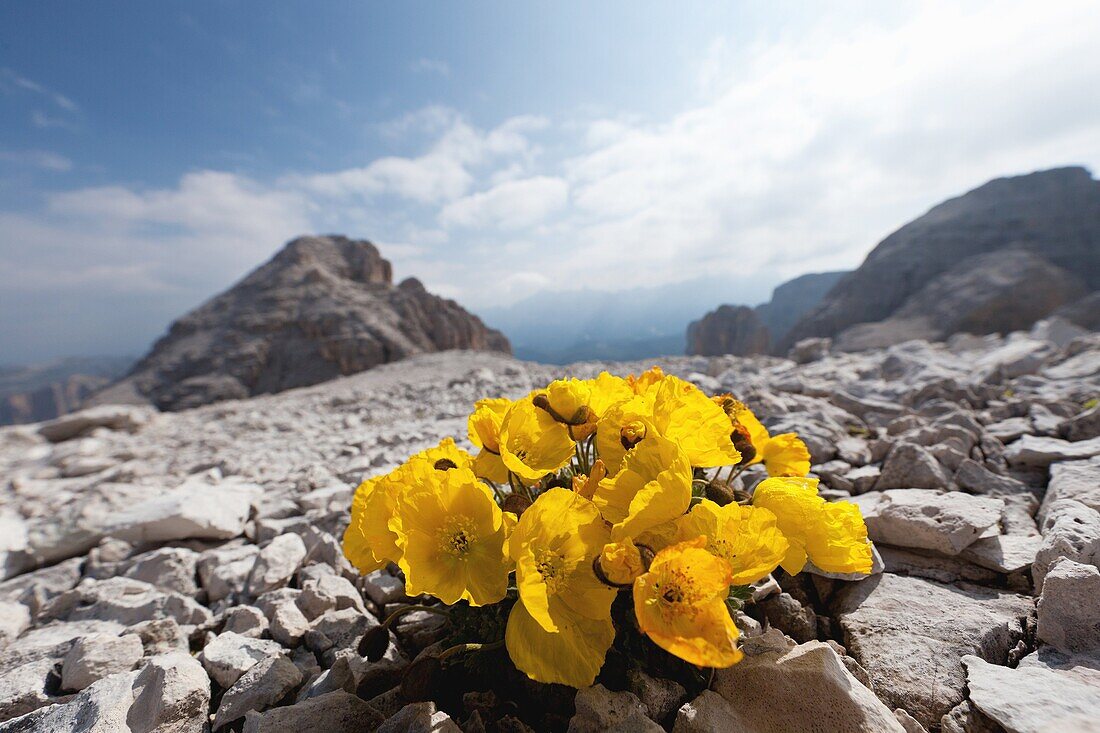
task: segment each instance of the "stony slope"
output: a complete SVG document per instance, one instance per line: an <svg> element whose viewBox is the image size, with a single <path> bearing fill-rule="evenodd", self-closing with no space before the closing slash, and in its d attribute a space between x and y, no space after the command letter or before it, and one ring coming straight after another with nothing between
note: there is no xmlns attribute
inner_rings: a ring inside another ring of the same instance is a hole
<svg viewBox="0 0 1100 733"><path fill-rule="evenodd" d="M413 277L393 286L391 265L370 242L338 236L302 237L287 244L277 255L226 291L176 321L125 379L95 397L94 402L147 401L161 409L173 410L313 384L420 353L459 348L511 352L507 339L451 300L432 295Z"/></svg>
<svg viewBox="0 0 1100 733"><path fill-rule="evenodd" d="M548 367L472 351L428 354L315 386L167 414L140 407L101 407L40 425L0 429L0 610L0 732L67 730L236 731L459 730L606 729L704 731L837 730L891 731L1086 730L1100 705L1100 588L1100 408L1093 406L1100 391L1100 340L1045 323L1031 336L954 338L947 346L916 342L866 353L800 353L801 364L775 357L677 357L659 362L710 391L731 390L753 402L772 430L796 429L806 437L824 496L860 502L884 571L863 581L778 573L740 617L747 659L713 678L712 690L689 698L677 684L633 674L615 691L599 685L579 693L516 681L497 668L486 693L409 705L398 685L404 668L443 634L435 617L418 613L396 627L385 661L370 665L355 652L359 637L404 598L400 579L384 570L361 579L343 560L338 545L354 485L446 435L462 436L471 401L490 394L520 395L557 374L593 375L603 364Z"/></svg>
<svg viewBox="0 0 1100 733"><path fill-rule="evenodd" d="M934 290L948 287L942 277L958 279L960 273L974 272L979 263L967 259L1011 249L1027 253L1045 262L1047 287L1040 291L1029 288L1017 298L1021 284L1011 282L996 295L1003 301L997 317L1011 329L1024 327L1088 292L1100 290L1100 184L1084 168L1070 167L993 180L961 196L940 204L881 241L858 269L839 282L817 308L803 318L780 344L781 350L806 337L835 336L859 324L885 321L905 309L907 322L916 312L936 327L935 314L921 309L922 303L934 302ZM964 315L973 309L972 322L959 326L986 334L1004 326L984 325L977 314L988 311L988 296L980 286L956 291L956 305ZM1000 269L983 284L990 285L999 277L1012 275L1010 269ZM895 344L917 333L907 331L896 337ZM944 336L950 331L937 330L931 335Z"/></svg>

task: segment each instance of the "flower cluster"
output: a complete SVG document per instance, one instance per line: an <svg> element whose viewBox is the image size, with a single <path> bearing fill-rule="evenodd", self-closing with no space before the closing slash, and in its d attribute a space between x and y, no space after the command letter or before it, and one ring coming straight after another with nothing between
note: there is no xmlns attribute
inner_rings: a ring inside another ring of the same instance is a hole
<svg viewBox="0 0 1100 733"><path fill-rule="evenodd" d="M474 456L449 439L414 456L391 473L364 481L355 494L343 551L362 573L395 563L403 570L409 595L428 594L447 604L510 604L503 641L515 666L534 680L582 687L593 683L617 634L610 607L619 592L632 594L634 630L685 662L704 667L727 667L739 661L738 634L728 601L779 567L794 575L810 563L824 572L870 573L873 554L862 517L853 503L827 503L818 493L805 444L792 433L772 436L747 407L728 394L710 398L692 384L654 368L639 376L557 380L519 400L482 399L467 420ZM759 462L769 474L748 493L735 488L734 477Z"/></svg>

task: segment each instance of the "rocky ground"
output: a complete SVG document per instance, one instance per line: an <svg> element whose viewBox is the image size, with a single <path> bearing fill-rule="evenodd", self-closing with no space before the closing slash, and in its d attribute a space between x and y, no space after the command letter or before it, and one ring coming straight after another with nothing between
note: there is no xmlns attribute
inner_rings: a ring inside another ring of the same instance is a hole
<svg viewBox="0 0 1100 733"><path fill-rule="evenodd" d="M143 408L103 406L41 424L0 429L0 731L406 731L567 729L709 731L1087 731L1100 727L1100 337L1081 337L1056 322L1007 338L958 336L946 345L914 342L863 354L831 354L825 341L802 342L787 358L681 357L656 361L711 392L732 391L751 403L772 430L797 430L807 441L826 496L859 501L880 556L876 575L858 582L808 573L766 582L740 617L747 658L694 695L675 682L631 672L623 682L576 692L530 684L515 695L490 685L456 699L409 703L398 684L411 659L438 651L444 630L435 616L414 613L397 626L385 659L372 665L355 650L362 633L405 599L401 579L384 571L362 578L343 560L339 545L354 485L446 435L465 436L465 417L474 399L489 395L517 396L557 375L636 370L648 364L547 367L488 353L450 352L418 357L312 387L164 415Z"/></svg>

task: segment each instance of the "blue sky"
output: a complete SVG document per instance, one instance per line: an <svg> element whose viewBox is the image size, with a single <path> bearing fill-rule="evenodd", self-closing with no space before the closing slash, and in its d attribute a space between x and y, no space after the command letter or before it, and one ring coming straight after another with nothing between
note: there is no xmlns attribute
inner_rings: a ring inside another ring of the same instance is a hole
<svg viewBox="0 0 1100 733"><path fill-rule="evenodd" d="M1088 2L931 4L705 3L502 3L19 2L0 6L0 363L72 354L139 353L178 315L233 282L298 233L336 231L375 240L401 277L410 275L476 309L500 305L540 291L650 287L714 276L753 277L768 287L803 272L856 266L879 238L942 199L1001 175L1071 163L1100 167L1099 55L1100 16Z"/></svg>

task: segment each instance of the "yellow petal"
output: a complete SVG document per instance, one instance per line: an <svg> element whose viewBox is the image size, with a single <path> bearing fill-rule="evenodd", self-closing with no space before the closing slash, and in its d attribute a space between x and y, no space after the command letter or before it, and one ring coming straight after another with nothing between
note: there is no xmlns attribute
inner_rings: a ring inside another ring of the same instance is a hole
<svg viewBox="0 0 1100 733"><path fill-rule="evenodd" d="M629 447L623 443L623 429L635 423L644 423L650 419L652 412L652 402L644 397L638 396L610 407L597 423L596 438L596 446L599 457L604 463L610 476L619 471L623 459Z"/></svg>
<svg viewBox="0 0 1100 733"><path fill-rule="evenodd" d="M466 468L416 474L397 496L394 517L389 524L403 553L398 563L405 573L408 592L413 595L427 593L449 604L465 599L475 606L498 602L505 596L511 563L504 553L506 535L503 514L488 488Z"/></svg>
<svg viewBox="0 0 1100 733"><path fill-rule="evenodd" d="M544 630L552 632L559 629L563 618L573 615L595 618L608 617L615 591L599 583L592 569L592 562L609 538L609 531L593 502L568 489L554 488L540 495L532 505L525 510L509 540L509 551L516 564L516 581L519 594L529 613Z"/></svg>
<svg viewBox="0 0 1100 733"><path fill-rule="evenodd" d="M652 387L660 383L665 377L663 370L660 367L654 366L637 377L633 374L628 375L626 381L632 388L636 394L644 394L649 391Z"/></svg>
<svg viewBox="0 0 1100 733"><path fill-rule="evenodd" d="M705 499L690 510L689 514L677 520L678 537L681 541L702 535L707 538L706 550L729 561L733 575L732 585L748 585L765 577L777 567L786 555L789 543L778 529L776 515L764 508L731 504L721 507L709 500Z"/></svg>
<svg viewBox="0 0 1100 733"><path fill-rule="evenodd" d="M477 476L498 484L505 484L508 480L508 470L499 454L492 453L489 449L483 448L474 459L472 469Z"/></svg>
<svg viewBox="0 0 1100 733"><path fill-rule="evenodd" d="M413 455L408 462L423 460L437 470L448 470L449 467L470 468L473 461L472 456L465 450L457 446L453 438L447 437L442 440L437 447L430 448Z"/></svg>
<svg viewBox="0 0 1100 733"><path fill-rule="evenodd" d="M623 541L606 544L601 553L599 562L600 568L609 581L618 585L625 585L631 583L644 572L644 565L638 548L634 543L632 538L627 538Z"/></svg>
<svg viewBox="0 0 1100 733"><path fill-rule="evenodd" d="M472 444L479 448L486 448L491 452L499 454L499 433L504 416L512 405L512 401L504 398L496 399L483 399L476 402L474 412L468 417L468 437Z"/></svg>
<svg viewBox="0 0 1100 733"><path fill-rule="evenodd" d="M693 467L713 467L737 464L741 457L730 439L731 428L730 419L723 410L694 385L673 376L667 376L659 383L653 395L652 421L661 435L677 443Z"/></svg>
<svg viewBox="0 0 1100 733"><path fill-rule="evenodd" d="M635 395L632 387L623 379L603 371L594 379L585 381L591 391L591 396L588 404L589 408L595 415L597 419L605 414L612 406L631 399Z"/></svg>
<svg viewBox="0 0 1100 733"><path fill-rule="evenodd" d="M705 551L706 538L700 538L670 546L657 554L648 572L635 581L633 592L636 618L640 629L657 645L684 660L700 666L727 667L739 661L742 655L737 648L738 631L724 602L731 577L728 561Z"/></svg>
<svg viewBox="0 0 1100 733"><path fill-rule="evenodd" d="M523 399L516 402L509 410L503 421L501 429L501 456L508 469L524 480L537 481L547 474L558 470L567 464L574 454L575 443L569 436L566 426L558 422L546 411L535 406L530 399Z"/></svg>
<svg viewBox="0 0 1100 733"><path fill-rule="evenodd" d="M578 424L587 421L587 412L592 393L589 383L573 378L552 381L546 389L546 393L550 408L569 424Z"/></svg>
<svg viewBox="0 0 1100 733"><path fill-rule="evenodd" d="M652 528L674 519L685 512L690 504L692 472L686 457L674 442L655 434L646 438L627 454L619 473L600 482L592 499L607 521L613 522L612 539L618 540L639 535Z"/></svg>
<svg viewBox="0 0 1100 733"><path fill-rule="evenodd" d="M523 602L518 602L510 611L506 629L505 641L510 657L517 668L537 682L563 684L579 688L591 685L602 667L606 654L614 639L615 630L610 617L600 620L573 617L561 620L558 633L547 632L528 612Z"/></svg>
<svg viewBox="0 0 1100 733"><path fill-rule="evenodd" d="M801 571L808 556L821 570L841 573L870 572L872 558L865 525L857 507L849 502L826 503L817 493L817 478L774 477L763 480L754 490L753 505L770 510L776 516L779 529L790 544L787 554L781 565L789 573L794 574Z"/></svg>
<svg viewBox="0 0 1100 733"><path fill-rule="evenodd" d="M809 473L811 464L810 454L804 442L794 433L784 433L771 438L763 445L762 458L769 476L778 477L804 477Z"/></svg>

